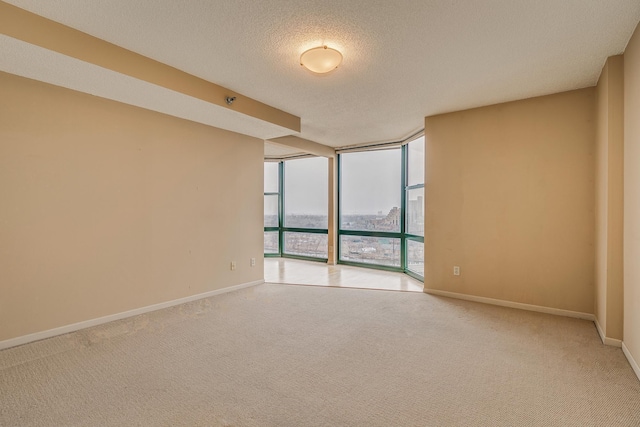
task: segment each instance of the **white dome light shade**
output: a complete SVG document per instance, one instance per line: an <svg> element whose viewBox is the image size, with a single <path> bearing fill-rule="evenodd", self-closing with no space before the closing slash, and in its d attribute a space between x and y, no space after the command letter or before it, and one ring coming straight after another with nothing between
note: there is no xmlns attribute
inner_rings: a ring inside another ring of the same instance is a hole
<svg viewBox="0 0 640 427"><path fill-rule="evenodd" d="M320 74L330 72L339 66L343 58L341 53L335 49L329 48L326 46L322 46L307 50L301 55L300 60L301 65L313 72Z"/></svg>

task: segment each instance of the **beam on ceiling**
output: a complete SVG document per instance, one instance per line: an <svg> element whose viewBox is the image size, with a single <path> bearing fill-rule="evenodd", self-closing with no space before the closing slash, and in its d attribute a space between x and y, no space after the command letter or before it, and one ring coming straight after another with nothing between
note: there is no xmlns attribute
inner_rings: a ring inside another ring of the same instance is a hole
<svg viewBox="0 0 640 427"><path fill-rule="evenodd" d="M283 146L295 148L305 152L319 156L330 158L334 158L336 154L335 149L331 147L291 135L292 136L285 136L267 140L267 142L281 145Z"/></svg>
<svg viewBox="0 0 640 427"><path fill-rule="evenodd" d="M300 118L180 70L69 27L4 2L0 1L0 33L13 38L89 63L211 103L297 132L301 131ZM226 101L226 97L236 97L235 101L229 106Z"/></svg>

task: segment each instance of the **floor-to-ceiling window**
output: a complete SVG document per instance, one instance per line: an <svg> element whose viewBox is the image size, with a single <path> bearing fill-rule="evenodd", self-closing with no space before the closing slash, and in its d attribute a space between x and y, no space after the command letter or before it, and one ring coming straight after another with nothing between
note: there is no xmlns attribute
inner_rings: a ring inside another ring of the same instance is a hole
<svg viewBox="0 0 640 427"><path fill-rule="evenodd" d="M402 202L401 180L402 174L402 148L340 154L340 185L339 194L340 198L339 241L339 261L343 263L365 264L400 269L402 265L402 246L401 242L402 224L402 216L401 212Z"/></svg>
<svg viewBox="0 0 640 427"><path fill-rule="evenodd" d="M275 163L265 162L265 216L264 220L265 240L265 256L282 256L326 261L328 256L328 166L327 159L322 157L312 157ZM275 192L269 191L278 188ZM266 183L270 184L269 190Z"/></svg>
<svg viewBox="0 0 640 427"><path fill-rule="evenodd" d="M392 148L342 153L338 158L338 263L400 271L420 279L424 277L424 182L425 146L424 137L419 137L404 145ZM265 256L281 256L326 261L328 256L328 160L322 157L313 157L277 162L265 162L264 181L264 228Z"/></svg>
<svg viewBox="0 0 640 427"><path fill-rule="evenodd" d="M424 278L424 227L425 223L424 210L424 182L425 150L424 137L421 137L408 143L405 148L406 182L405 191L406 215L405 242L406 258L405 271L420 278Z"/></svg>
<svg viewBox="0 0 640 427"><path fill-rule="evenodd" d="M277 162L264 162L264 251L265 255L280 256L280 197L281 191L280 187L281 177L281 163Z"/></svg>
<svg viewBox="0 0 640 427"><path fill-rule="evenodd" d="M370 151L350 152L339 154L339 230L338 259L339 263L402 271L418 278L424 277L424 137L420 137L400 147Z"/></svg>
<svg viewBox="0 0 640 427"><path fill-rule="evenodd" d="M327 159L322 157L315 157L284 161L284 220L282 229L283 235L283 244L282 253L289 256L318 258L326 260L328 252L327 226L328 222L328 168Z"/></svg>

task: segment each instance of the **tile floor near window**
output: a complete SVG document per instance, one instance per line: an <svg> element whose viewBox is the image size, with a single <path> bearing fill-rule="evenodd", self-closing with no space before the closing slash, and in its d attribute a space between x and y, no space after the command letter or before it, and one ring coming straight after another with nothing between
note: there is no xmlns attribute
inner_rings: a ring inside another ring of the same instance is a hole
<svg viewBox="0 0 640 427"><path fill-rule="evenodd" d="M412 278L406 274L341 265L329 265L319 262L280 258L264 258L264 282L338 287L372 289L417 292L423 292L423 283Z"/></svg>

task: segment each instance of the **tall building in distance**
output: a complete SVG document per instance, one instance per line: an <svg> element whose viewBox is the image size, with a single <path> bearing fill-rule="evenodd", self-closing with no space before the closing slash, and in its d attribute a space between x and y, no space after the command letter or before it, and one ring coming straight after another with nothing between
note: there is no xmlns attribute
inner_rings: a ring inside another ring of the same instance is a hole
<svg viewBox="0 0 640 427"><path fill-rule="evenodd" d="M407 207L407 229L412 234L424 235L424 209L423 196L419 196L414 200L408 200Z"/></svg>

